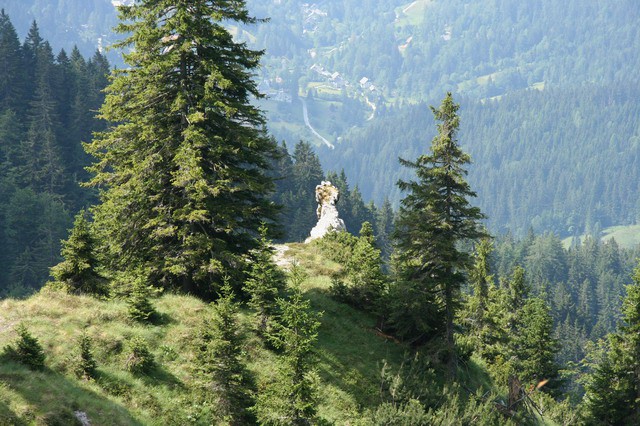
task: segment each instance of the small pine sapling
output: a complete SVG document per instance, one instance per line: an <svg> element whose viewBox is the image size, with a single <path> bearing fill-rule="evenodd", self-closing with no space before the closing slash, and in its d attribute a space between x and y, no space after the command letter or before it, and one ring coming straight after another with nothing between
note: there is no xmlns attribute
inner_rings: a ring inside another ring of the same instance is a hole
<svg viewBox="0 0 640 426"><path fill-rule="evenodd" d="M10 345L5 347L5 355L12 359L25 365L33 370L42 370L44 367L45 355L43 349L38 340L38 339L31 335L24 324L20 324L16 329L19 337L15 343L15 346Z"/></svg>
<svg viewBox="0 0 640 426"><path fill-rule="evenodd" d="M258 330L260 334L265 335L268 329L268 323L270 319L275 313L276 300L285 287L285 278L283 273L273 261L273 251L271 247L271 243L267 237L267 229L264 223L260 230L261 236L259 248L254 253L254 260L251 266L248 278L245 283L245 288L250 297L248 305L256 311Z"/></svg>
<svg viewBox="0 0 640 426"><path fill-rule="evenodd" d="M75 373L78 378L91 379L96 377L97 369L97 363L93 356L92 349L93 344L91 338L85 333L83 333L78 342L80 351L75 361L74 370Z"/></svg>
<svg viewBox="0 0 640 426"><path fill-rule="evenodd" d="M319 320L320 314L312 311L309 300L305 299L300 287L306 276L303 270L297 265L293 265L289 274L290 294L287 299L277 299L280 312L271 337L274 346L281 351L280 362L276 379L267 390L259 395L255 410L260 424L278 424L307 425L312 423L316 415L317 399L317 375L313 369L314 349L320 324Z"/></svg>
<svg viewBox="0 0 640 426"><path fill-rule="evenodd" d="M64 260L50 269L50 274L54 281L48 284L50 287L63 289L73 294L89 294L103 296L107 294L107 280L97 271L98 259L95 251L97 244L93 236L90 224L86 217L86 213L83 209L77 214L68 239L62 242L61 254Z"/></svg>
<svg viewBox="0 0 640 426"><path fill-rule="evenodd" d="M153 289L148 286L144 283L143 278L137 278L134 282L131 292L127 298L128 314L131 319L141 322L152 322L157 313L150 299L153 294Z"/></svg>
<svg viewBox="0 0 640 426"><path fill-rule="evenodd" d="M238 305L233 299L233 293L227 281L222 290L222 295L213 306L212 314L204 320L199 335L196 359L197 363L197 368L204 383L206 399L210 400L215 409L218 419L229 425L255 424L255 420L249 408L254 404L252 395L253 380L242 359L244 340L241 328L238 319Z"/></svg>

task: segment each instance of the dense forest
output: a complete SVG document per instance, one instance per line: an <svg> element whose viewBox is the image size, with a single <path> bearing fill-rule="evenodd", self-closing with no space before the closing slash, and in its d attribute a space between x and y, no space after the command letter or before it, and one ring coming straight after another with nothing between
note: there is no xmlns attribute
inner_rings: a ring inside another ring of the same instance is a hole
<svg viewBox="0 0 640 426"><path fill-rule="evenodd" d="M35 20L40 25L42 36L54 46L63 47L69 50L76 45L84 56L91 55L99 48L102 50L112 44L116 38L112 30L118 21L112 0L53 0L5 0L2 5L6 13L10 15L19 35L23 35L28 32L30 24ZM122 61L119 54L104 51L100 52L107 55L110 62L121 65Z"/></svg>
<svg viewBox="0 0 640 426"><path fill-rule="evenodd" d="M474 2L366 2L356 7L329 0L311 5L282 0L265 3L146 0L119 5L118 44L127 67L114 69L99 50L88 60L75 48L55 54L34 20L22 44L7 12L0 11L0 190L6 202L0 209L0 298L0 424L91 424L438 425L637 424L640 419L640 269L637 250L599 239L602 226L634 223L638 214L635 146L637 139L635 81L600 69L626 57L628 45L602 53L606 40L592 36L594 62L562 63L555 31L536 32L531 18L569 24L566 9L579 21L592 12L600 23L604 8L499 2L492 12ZM309 113L336 116L336 133L345 123L358 124L318 152L309 142L280 142L261 106L274 106L262 91L276 88L284 106L275 108L280 119L302 104L307 128ZM338 208L349 232L331 232L312 243L301 243L317 219L314 187L327 179L341 192ZM373 54L387 73L371 73L354 92L345 85L328 99L309 73L326 75L328 67L353 80L371 65L351 56L355 45L364 53L388 43ZM635 14L614 8L609 22L619 23L620 39L634 45L636 31L624 23ZM275 61L253 45L273 50L290 76L272 81L260 66ZM262 18L272 13L278 21L300 25L271 34ZM486 51L464 53L472 36L489 41ZM549 54L542 65L525 61L529 53L542 49ZM305 53L326 61L307 69L303 61L290 68ZM414 66L426 67L428 58L434 60L423 85ZM488 61L506 71L483 80L473 77L493 70ZM578 30L563 46L586 45ZM444 93L442 100L429 107L417 101ZM378 14L366 21L356 12L367 6ZM461 20L455 9L475 17L472 23ZM568 80L563 75L574 70L581 78ZM469 75L451 70L457 66L469 68ZM342 19L356 22L353 27L339 25Z"/></svg>
<svg viewBox="0 0 640 426"><path fill-rule="evenodd" d="M638 216L638 149L640 130L636 119L639 110L637 85L617 84L602 86L589 84L569 89L548 89L543 92L531 91L506 95L499 100L482 103L466 99L462 100L461 141L473 158L469 179L479 195L478 203L488 215L488 228L497 233L511 231L523 236L531 226L537 232L551 231L561 236L588 234L598 235L607 226L636 224ZM424 105L388 109L365 129L352 131L335 150L323 149L318 152L324 162L346 170L351 181L358 182L365 199L372 197L378 203L386 196L395 203L402 197L394 182L408 174L397 167L397 157L413 158L420 152L422 139L433 133L428 108Z"/></svg>
<svg viewBox="0 0 640 426"><path fill-rule="evenodd" d="M332 0L305 3L285 0L246 2L257 18L270 18L259 26L228 23L233 36L257 49L265 49L261 68L255 70L257 82L268 98L261 101L271 133L292 149L301 138L318 146L317 152L325 170L344 170L353 187L357 185L366 204L372 200L379 206L387 197L397 209L401 196L394 183L408 174L398 164L397 157L415 157L419 151L419 134L433 134L428 108L413 112L416 105L437 103L445 90L457 94L462 107L461 141L475 162L470 168L470 181L479 194L479 204L488 215L488 226L493 233L513 232L523 237L531 226L537 232L551 231L566 236L596 233L610 226L636 224L638 191L633 173L638 130L633 118L637 113L638 57L633 48L639 37L636 21L640 8L630 0L609 5L596 0L559 3L547 0L533 4L510 0L490 3L469 0L443 1L410 1L392 0L349 3ZM49 41L70 51L75 42L84 55L92 55L100 36L104 47L121 37L111 30L117 21L114 8L109 0L30 2L9 1L3 5L25 36L34 17ZM337 149L330 151L305 123L303 111L306 107L310 126ZM106 52L112 64L123 65L116 49ZM530 197L519 190L524 184L533 190ZM395 128L403 129L401 139L392 133ZM520 163L524 157L545 161ZM618 178L609 170L626 170ZM581 179L569 176L574 169Z"/></svg>
<svg viewBox="0 0 640 426"><path fill-rule="evenodd" d="M41 287L48 277L48 269L60 259L60 240L64 238L76 212L94 201L96 195L78 185L89 176L83 168L89 164L89 157L83 150L81 142L90 140L93 131L103 128L104 124L95 118L95 113L104 100L102 90L106 85L110 67L104 56L97 52L87 60L75 47L68 55L63 49L55 55L50 44L42 39L35 23L21 44L8 14L0 13L0 61L2 69L0 92L0 150L2 173L0 180L3 202L0 208L0 243L3 248L0 260L0 294L20 295Z"/></svg>

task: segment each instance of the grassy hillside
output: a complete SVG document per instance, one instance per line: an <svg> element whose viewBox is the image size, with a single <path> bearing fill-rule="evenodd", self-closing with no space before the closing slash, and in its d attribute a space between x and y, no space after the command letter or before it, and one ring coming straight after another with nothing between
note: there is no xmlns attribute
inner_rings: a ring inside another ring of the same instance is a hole
<svg viewBox="0 0 640 426"><path fill-rule="evenodd" d="M189 389L194 385L194 334L209 306L200 300L187 296L167 294L153 301L162 317L157 325L141 325L128 318L126 304L120 300L102 301L88 297L49 292L42 292L26 300L5 300L0 302L0 348L13 343L17 336L14 328L22 322L40 342L46 354L46 370L34 372L19 364L3 360L0 364L0 425L11 424L40 425L75 424L74 410L86 413L92 425L183 424L197 421L202 408L192 401ZM374 334L374 318L331 299L326 292L331 280L327 276L339 266L323 260L316 248L293 244L290 252L310 274L303 287L315 310L323 312L319 335L317 365L320 381L319 416L331 423L344 424L362 417L364 409L379 404L379 375L384 359L394 368L398 368L406 348ZM158 365L151 375L135 376L125 370L129 342L136 336L143 337L148 343ZM264 348L258 337L249 331L246 358L260 389L273 371L275 355ZM89 381L77 379L73 373L73 360L79 352L78 340L83 332L92 338L99 372L98 379ZM241 314L243 325L249 330L251 321L250 312L246 311Z"/></svg>
<svg viewBox="0 0 640 426"><path fill-rule="evenodd" d="M632 225L624 226L614 226L605 228L601 233L601 240L604 241L614 239L621 248L632 249L636 248L640 243L640 225ZM571 246L574 237L570 237L563 239L563 245L567 248ZM584 241L585 235L579 237L581 242Z"/></svg>

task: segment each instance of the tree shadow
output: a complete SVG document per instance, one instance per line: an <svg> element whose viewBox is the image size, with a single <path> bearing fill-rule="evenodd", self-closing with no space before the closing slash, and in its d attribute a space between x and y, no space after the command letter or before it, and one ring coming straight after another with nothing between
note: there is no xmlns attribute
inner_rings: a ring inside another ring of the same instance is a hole
<svg viewBox="0 0 640 426"><path fill-rule="evenodd" d="M0 425L26 426L27 424L26 422L18 418L16 414L11 410L5 402L0 401Z"/></svg>
<svg viewBox="0 0 640 426"><path fill-rule="evenodd" d="M20 418L7 408L8 416L12 414L17 420L11 424L30 424L34 421L38 424L58 424L73 425L80 424L75 414L76 410L86 413L92 424L105 424L142 426L143 424L131 415L126 407L105 397L86 387L81 386L59 373L48 368L35 371L15 362L10 362L0 367L0 381L7 383L12 391L19 394L23 400L29 404L28 414L29 418ZM4 408L0 403L0 420L3 420L2 415Z"/></svg>
<svg viewBox="0 0 640 426"><path fill-rule="evenodd" d="M405 346L376 335L375 330L376 318L372 315L358 310L346 304L333 299L327 289L311 288L305 294L316 310L323 310L317 343L318 372L322 381L337 387L353 397L360 406L371 406L380 403L380 384L381 370L386 360L392 365L400 365L405 356L406 350Z"/></svg>
<svg viewBox="0 0 640 426"><path fill-rule="evenodd" d="M137 376L148 386L156 386L163 385L172 390L177 389L186 389L185 385L174 375L166 369L160 364L156 363L152 370L149 373Z"/></svg>
<svg viewBox="0 0 640 426"><path fill-rule="evenodd" d="M159 312L155 312L151 317L149 323L150 325L157 326L164 326L172 324L175 324L176 322L171 316L166 313Z"/></svg>

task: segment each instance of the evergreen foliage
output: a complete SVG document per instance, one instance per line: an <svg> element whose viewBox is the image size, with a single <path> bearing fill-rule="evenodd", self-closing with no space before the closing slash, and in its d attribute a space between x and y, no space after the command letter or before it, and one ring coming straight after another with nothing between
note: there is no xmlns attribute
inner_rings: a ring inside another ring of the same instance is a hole
<svg viewBox="0 0 640 426"><path fill-rule="evenodd" d="M74 372L78 378L92 379L96 377L97 371L97 363L93 355L93 339L85 333L83 333L78 341L79 353L74 363Z"/></svg>
<svg viewBox="0 0 640 426"><path fill-rule="evenodd" d="M292 202L289 208L293 211L296 219L289 227L287 236L290 241L302 241L308 236L310 231L316 223L317 218L316 213L315 188L323 179L324 174L318 158L310 144L304 141L300 141L295 147L292 158L293 162L292 176L293 180L293 194Z"/></svg>
<svg viewBox="0 0 640 426"><path fill-rule="evenodd" d="M156 310L151 301L151 298L154 292L154 289L146 284L143 277L137 277L134 281L130 292L127 297L128 315L131 319L141 322L151 322L157 314Z"/></svg>
<svg viewBox="0 0 640 426"><path fill-rule="evenodd" d="M290 293L287 298L278 300L279 314L271 339L274 346L281 351L280 361L276 377L265 392L259 394L256 406L256 414L260 424L277 425L308 425L313 423L317 409L317 377L313 367L314 349L320 324L319 315L310 309L310 302L304 298L300 287L307 274L297 265L293 265L289 273Z"/></svg>
<svg viewBox="0 0 640 426"><path fill-rule="evenodd" d="M269 322L276 312L276 300L280 296L286 285L284 274L273 261L273 251L270 242L267 237L267 231L264 225L260 230L261 235L260 246L255 250L252 263L244 287L250 298L248 305L256 311L257 320L257 327L260 333L266 335L268 330Z"/></svg>
<svg viewBox="0 0 640 426"><path fill-rule="evenodd" d="M203 0L187 3L164 0L139 2L119 8L121 22L116 31L128 35L117 47L131 49L124 56L129 67L114 72L101 113L102 118L118 124L97 135L86 148L95 158L90 186L106 186L101 193L101 203L94 208L94 225L102 239L109 269L122 271L147 270L154 285L180 290L206 297L215 297L225 275L242 279L245 255L257 246L256 236L261 222L275 219L275 207L268 197L274 186L266 174L271 160L276 154L276 144L262 132L264 120L260 111L249 103L252 97L260 97L251 75L259 64L261 53L235 41L223 23L252 24L258 21L248 14L243 1L218 3Z"/></svg>
<svg viewBox="0 0 640 426"><path fill-rule="evenodd" d="M397 324L401 316L424 318L411 334L402 336L416 343L423 343L441 332L445 340L453 367L454 349L454 317L460 302L460 287L465 280L465 271L470 265L470 256L459 247L460 243L481 238L484 234L478 222L484 217L478 208L470 206L469 198L476 196L463 177L467 174L465 167L470 161L469 156L462 151L456 138L459 126L458 105L454 103L451 93L448 93L438 109L431 107L438 124L438 134L432 141L430 154L422 155L414 162L401 159L402 164L416 171L417 181L399 181L398 186L408 193L402 201L397 220L395 233L397 253L396 261L401 281L395 285L406 290L397 293L399 300L394 320Z"/></svg>
<svg viewBox="0 0 640 426"><path fill-rule="evenodd" d="M238 306L233 299L233 294L230 286L226 284L223 288L223 294L215 303L212 314L205 318L200 330L197 357L198 373L203 375L203 398L211 405L219 420L230 425L254 424L255 420L249 409L253 404L252 387L252 379L242 360L244 339L242 334L242 330L237 317Z"/></svg>
<svg viewBox="0 0 640 426"><path fill-rule="evenodd" d="M490 258L493 247L491 239L485 238L478 244L474 257L474 264L469 274L469 280L472 287L472 294L467 297L466 304L461 314L461 322L465 327L465 339L471 340L475 353L482 354L486 351L491 352L496 339L496 334L498 326L495 308L495 294L497 290L494 285L494 277L490 272Z"/></svg>
<svg viewBox="0 0 640 426"><path fill-rule="evenodd" d="M62 242L61 254L65 260L51 268L50 275L55 280L52 286L61 286L70 292L78 294L106 295L107 291L107 281L97 270L99 261L96 254L97 243L92 234L90 224L87 220L85 211L83 209L76 217L68 239Z"/></svg>
<svg viewBox="0 0 640 426"><path fill-rule="evenodd" d="M84 167L89 164L82 150L81 141L88 141L93 130L100 130L105 125L92 119L92 113L102 102L101 90L105 87L109 64L99 52L86 61L76 48L70 58L63 49L55 56L51 45L41 37L38 25L34 21L26 38L21 45L9 16L2 9L0 18L0 194L5 201L0 209L0 243L3 248L0 258L0 295L20 296L37 290L46 282L50 267L60 262L60 241L65 238L74 213L87 205L93 198L93 192L78 187L78 181L85 177Z"/></svg>
<svg viewBox="0 0 640 426"><path fill-rule="evenodd" d="M142 375L150 373L156 366L153 354L150 351L147 343L144 338L137 336L131 339L129 343L128 352L125 359L124 366L126 370L135 375Z"/></svg>
<svg viewBox="0 0 640 426"><path fill-rule="evenodd" d="M324 252L344 266L349 284L343 288L339 285L332 290L338 292L340 298L356 307L381 315L384 310L381 304L386 292L387 278L383 271L383 262L380 251L375 244L372 225L368 222L364 222L358 238L348 238L345 234L342 239L336 238L334 244L324 243ZM328 240L333 238L329 236L324 237ZM341 240L345 242L340 244Z"/></svg>
<svg viewBox="0 0 640 426"><path fill-rule="evenodd" d="M522 308L514 313L515 321L513 328L513 334L510 340L509 347L510 362L512 363L513 373L517 375L523 383L531 383L536 384L543 381L550 380L544 389L557 389L559 384L556 380L559 374L559 368L555 361L555 356L559 348L557 340L553 335L553 321L549 312L549 308L543 300L534 297L527 300Z"/></svg>
<svg viewBox="0 0 640 426"><path fill-rule="evenodd" d="M633 284L627 286L627 293L622 306L623 321L620 325L618 331L608 336L608 341L601 343L605 352L601 354L593 367L593 372L587 377L585 402L589 416L587 424L595 424L595 420L607 425L622 424L636 424L640 419L640 269L636 269L633 279Z"/></svg>
<svg viewBox="0 0 640 426"><path fill-rule="evenodd" d="M45 366L45 354L42 347L37 338L34 337L28 330L25 325L21 323L16 329L18 336L18 338L13 345L9 345L4 348L4 354L10 358L25 365L31 369L36 370L42 370Z"/></svg>

